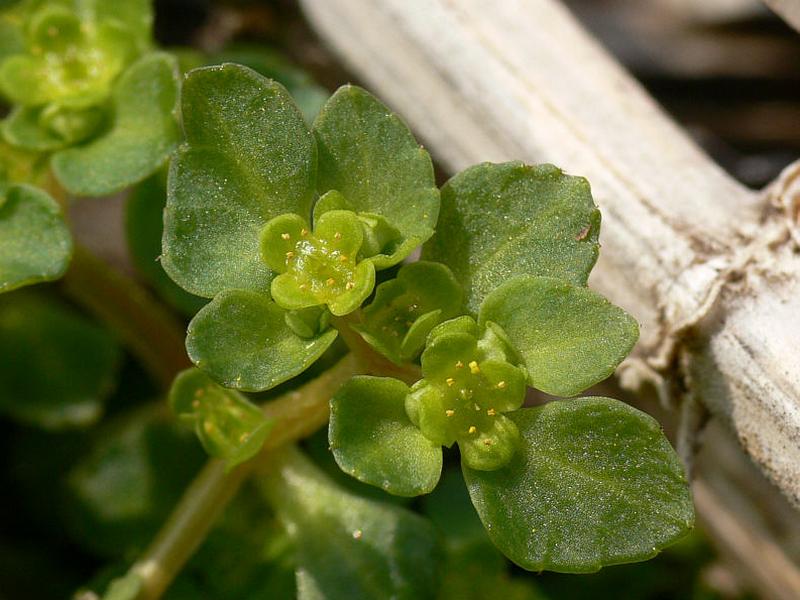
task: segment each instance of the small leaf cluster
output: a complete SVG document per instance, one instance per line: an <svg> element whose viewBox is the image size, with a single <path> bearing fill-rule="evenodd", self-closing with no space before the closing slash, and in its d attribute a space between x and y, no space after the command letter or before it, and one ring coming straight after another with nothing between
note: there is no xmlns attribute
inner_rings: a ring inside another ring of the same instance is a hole
<svg viewBox="0 0 800 600"><path fill-rule="evenodd" d="M457 444L472 501L496 546L526 569L587 572L604 565L646 559L691 529L693 512L683 469L654 420L616 400L595 397L568 399L609 376L635 345L639 328L629 315L586 286L597 256L600 219L587 182L549 165L479 164L454 176L439 191L430 159L406 127L386 106L361 88L347 85L332 95L310 127L284 87L236 64L192 70L187 76L181 99L185 140L170 165L162 257L165 270L186 291L211 300L189 324L186 347L193 362L219 384L245 393L266 391L306 371L341 336L362 361L364 374L353 377L330 400L329 444L340 468L357 479L399 496L415 496L433 491L441 475L444 448ZM563 398L535 408L523 408L530 387ZM411 253L421 245L421 260L409 262ZM200 423L204 409L198 404L192 417Z"/></svg>
<svg viewBox="0 0 800 600"><path fill-rule="evenodd" d="M165 164L181 137L176 113L179 88L177 61L172 56L156 50L151 42L153 14L150 0L113 1L109 0L22 0L0 10L0 103L9 104L9 113L0 123L0 292L31 284L62 277L72 257L72 239L62 211L67 196L104 196L121 191L151 175Z"/></svg>
<svg viewBox="0 0 800 600"><path fill-rule="evenodd" d="M11 104L11 110L0 126L1 137L9 145L47 158L60 185L75 196L100 196L117 192L145 178L165 162L179 140L179 129L175 111L178 92L177 64L171 56L154 50L152 44L152 8L149 0L132 0L121 3L110 0L25 0L6 10L2 17L9 40L0 53L0 94Z"/></svg>

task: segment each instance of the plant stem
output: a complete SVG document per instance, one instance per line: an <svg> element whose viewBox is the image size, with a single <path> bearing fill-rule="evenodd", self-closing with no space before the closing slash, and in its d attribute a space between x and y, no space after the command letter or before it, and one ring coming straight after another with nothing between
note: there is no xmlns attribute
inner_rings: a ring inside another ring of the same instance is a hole
<svg viewBox="0 0 800 600"><path fill-rule="evenodd" d="M168 389L176 373L190 365L184 346L184 327L171 313L166 310L143 288L131 279L114 270L84 247L76 245L71 265L62 281L63 289L69 297L92 313L112 329L163 389Z"/></svg>
<svg viewBox="0 0 800 600"><path fill-rule="evenodd" d="M258 464L265 462L276 448L309 435L315 431L327 421L329 413L328 402L332 393L353 375L363 371L362 362L353 354L348 354L330 369L317 378L263 406L264 414L275 421L275 426L258 456L226 473L224 461L210 460L185 492L182 498L146 552L130 569L140 578L142 588L137 600L157 600L205 538L217 518L245 479Z"/></svg>

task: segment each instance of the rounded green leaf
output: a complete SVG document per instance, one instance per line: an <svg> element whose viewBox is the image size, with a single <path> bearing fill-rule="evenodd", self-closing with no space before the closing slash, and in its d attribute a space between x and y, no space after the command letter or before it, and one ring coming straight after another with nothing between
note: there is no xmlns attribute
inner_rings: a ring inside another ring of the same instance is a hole
<svg viewBox="0 0 800 600"><path fill-rule="evenodd" d="M372 259L378 269L385 268L399 262L433 234L439 211L439 193L435 183L433 168L428 153L420 147L405 124L385 106L366 91L355 86L347 85L340 88L327 102L314 123L314 129L319 151L319 174L317 189L321 195L330 190L338 190L357 213L373 213L381 216L402 235L402 239L381 249L381 253Z"/></svg>
<svg viewBox="0 0 800 600"><path fill-rule="evenodd" d="M466 290L466 307L475 315L483 298L511 277L524 274L555 277L583 286L598 256L599 244L600 214L593 202L588 182L584 178L568 176L552 165L530 166L517 162L499 164L484 163L469 168L450 179L442 189L442 208L435 236L426 244L422 257L447 264Z"/></svg>
<svg viewBox="0 0 800 600"><path fill-rule="evenodd" d="M217 384L205 373L198 369L188 369L179 374L172 385L169 396L170 405L181 420L193 425L196 433L207 453L211 456L225 460L228 470L249 459L259 451L270 432L274 423L266 418L262 411L241 394L233 390L224 388Z"/></svg>
<svg viewBox="0 0 800 600"><path fill-rule="evenodd" d="M402 382L391 378L360 376L350 379L330 400L331 413L329 431L329 443L335 459L342 470L363 482L379 487L392 494L410 497L428 493L434 489L440 477L442 466L442 453L440 445L430 442L409 419L405 411L405 398L410 389Z"/></svg>
<svg viewBox="0 0 800 600"><path fill-rule="evenodd" d="M157 291L160 296L186 315L192 316L207 303L207 300L188 293L171 280L164 270L159 259L161 252L161 243L163 232L163 211L166 201L166 176L163 169L135 187L127 198L125 209L125 230L130 256L139 274Z"/></svg>
<svg viewBox="0 0 800 600"><path fill-rule="evenodd" d="M276 476L262 482L270 500L294 543L297 568L298 599L352 600L360 599L431 600L436 598L440 555L436 533L429 522L411 511L383 502L368 499L343 490L294 449L288 458L282 456Z"/></svg>
<svg viewBox="0 0 800 600"><path fill-rule="evenodd" d="M17 292L0 297L0 411L22 422L49 429L87 426L96 421L102 413L105 398L112 390L120 358L120 350L115 340L107 331L67 308L30 292Z"/></svg>
<svg viewBox="0 0 800 600"><path fill-rule="evenodd" d="M186 343L188 354L192 361L224 386L245 391L263 391L287 380L302 372L320 357L338 335L333 329L311 338L300 338L285 322L285 312L265 295L245 290L231 290L218 295L196 315L189 325Z"/></svg>
<svg viewBox="0 0 800 600"><path fill-rule="evenodd" d="M462 467L472 500L492 540L507 557L525 569L581 573L595 571L605 566L649 559L687 533L693 525L694 514L689 488L680 462L656 421L649 416L621 402L607 398L594 397L552 402L540 407L521 410L507 415L518 427L524 441L510 463L500 470L485 472Z"/></svg>
<svg viewBox="0 0 800 600"><path fill-rule="evenodd" d="M487 296L480 309L479 324L495 323L499 325L524 362L528 372L528 381L531 386L550 394L561 396L572 396L611 375L619 363L629 354L638 337L638 324L626 312L591 290L555 278L522 276L511 280Z"/></svg>
<svg viewBox="0 0 800 600"><path fill-rule="evenodd" d="M4 196L0 189L0 293L26 285L56 279L64 275L72 255L72 239L59 206L46 192L28 185L15 185L8 188Z"/></svg>
<svg viewBox="0 0 800 600"><path fill-rule="evenodd" d="M193 70L187 77L182 90L182 112L187 143L178 153L171 166L163 245L163 265L172 278L187 291L208 298L225 289L245 289L268 292L273 274L261 258L259 235L269 219L285 213L309 215L314 192L316 157L314 140L294 102L283 87L240 65L227 64Z"/></svg>
<svg viewBox="0 0 800 600"><path fill-rule="evenodd" d="M63 150L54 154L52 161L53 170L57 178L70 193L79 196L101 196L115 193L146 178L164 164L180 140L180 131L177 120L177 103L179 86L177 64L173 57L165 53L152 53L141 58L124 72L115 84L112 95L113 118L106 133L86 145Z"/></svg>

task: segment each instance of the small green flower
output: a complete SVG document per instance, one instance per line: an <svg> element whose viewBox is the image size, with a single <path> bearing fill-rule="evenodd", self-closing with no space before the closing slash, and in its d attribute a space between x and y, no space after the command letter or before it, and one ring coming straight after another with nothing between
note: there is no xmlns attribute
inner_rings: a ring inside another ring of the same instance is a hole
<svg viewBox="0 0 800 600"><path fill-rule="evenodd" d="M0 63L0 91L15 105L3 125L3 135L11 144L37 151L53 151L84 141L100 131L112 116L109 104L113 86L121 73L146 47L146 42L132 24L81 3L64 0L21 9L16 18L19 23L20 44L16 52L7 54Z"/></svg>
<svg viewBox="0 0 800 600"><path fill-rule="evenodd" d="M99 22L88 19L83 20L70 9L62 5L46 5L30 15L27 21L26 53L13 55L7 58L0 67L0 84L5 94L17 105L38 106L54 103L66 110L75 111L101 102L108 96L113 80L134 57L136 52L136 42L133 33L115 21L107 20Z"/></svg>
<svg viewBox="0 0 800 600"><path fill-rule="evenodd" d="M313 233L303 218L295 214L284 214L273 219L266 224L261 234L261 257L271 269L279 274L271 283L271 293L276 303L286 309L294 310L326 304L332 314L339 316L347 314L358 308L371 292L375 283L375 267L369 260L357 260L363 241L362 227L355 213L344 210L334 210L324 213L317 221Z"/></svg>
<svg viewBox="0 0 800 600"><path fill-rule="evenodd" d="M477 324L469 317L460 317L442 324L432 332L421 360L424 379L415 384L406 399L406 410L410 418L430 441L450 447L457 441L464 463L469 467L480 470L495 470L506 464L514 454L519 442L519 433L515 424L501 414L519 409L524 401L526 386L524 370L510 363L510 351L499 332L489 325L480 340Z"/></svg>

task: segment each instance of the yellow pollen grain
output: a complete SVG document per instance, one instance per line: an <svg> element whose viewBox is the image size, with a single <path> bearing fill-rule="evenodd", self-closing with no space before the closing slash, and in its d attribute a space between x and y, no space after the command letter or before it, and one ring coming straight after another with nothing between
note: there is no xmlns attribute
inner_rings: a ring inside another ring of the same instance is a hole
<svg viewBox="0 0 800 600"><path fill-rule="evenodd" d="M504 380L499 382L498 383L496 387L500 389L505 389L506 385L506 383Z"/></svg>
<svg viewBox="0 0 800 600"><path fill-rule="evenodd" d="M338 240L342 238L342 234L340 232L336 232L334 235L334 239Z"/></svg>
<svg viewBox="0 0 800 600"><path fill-rule="evenodd" d="M350 281L346 283L345 288L345 289L350 290L354 288L354 283L351 281Z"/></svg>
<svg viewBox="0 0 800 600"><path fill-rule="evenodd" d="M302 228L300 234L302 236L307 236L309 232L308 231L306 228Z"/></svg>
<svg viewBox="0 0 800 600"><path fill-rule="evenodd" d="M448 386L452 386L454 383L454 379L452 378L448 378L446 379L446 383Z"/></svg>
<svg viewBox="0 0 800 600"><path fill-rule="evenodd" d="M475 410L476 411L480 411L481 409L479 405L475 403L474 402L473 406Z"/></svg>
<svg viewBox="0 0 800 600"><path fill-rule="evenodd" d="M346 255L342 255L339 257L339 261L343 263L347 262L349 260L347 256Z"/></svg>
<svg viewBox="0 0 800 600"><path fill-rule="evenodd" d="M326 285L331 286L332 286L335 284L335 280L332 278L328 278L326 281Z"/></svg>
<svg viewBox="0 0 800 600"><path fill-rule="evenodd" d="M445 413L447 417L452 417L455 413L455 411L451 409L447 409L445 412Z"/></svg>
<svg viewBox="0 0 800 600"><path fill-rule="evenodd" d="M487 415L490 416L495 416L496 414L496 410L493 408L491 408L487 410Z"/></svg>
<svg viewBox="0 0 800 600"><path fill-rule="evenodd" d="M355 540L359 540L362 538L363 534L362 530L358 529L360 530L357 530L353 531L352 536Z"/></svg>
<svg viewBox="0 0 800 600"><path fill-rule="evenodd" d="M492 444L492 440L490 439L486 439L482 441L485 446L491 446Z"/></svg>
<svg viewBox="0 0 800 600"><path fill-rule="evenodd" d="M476 361L472 361L469 363L469 367L472 374L476 374L480 372L480 369L477 362Z"/></svg>
<svg viewBox="0 0 800 600"><path fill-rule="evenodd" d="M477 429L474 425L469 427L468 432L470 434L475 434L477 431Z"/></svg>
<svg viewBox="0 0 800 600"><path fill-rule="evenodd" d="M299 289L302 291L305 291L307 289L307 285L303 283L299 285Z"/></svg>
<svg viewBox="0 0 800 600"><path fill-rule="evenodd" d="M281 238L284 240L289 240L291 236L290 235L290 234L286 232L281 234Z"/></svg>
<svg viewBox="0 0 800 600"><path fill-rule="evenodd" d="M292 251L288 251L285 255L287 259L290 259L294 257L295 255L296 254Z"/></svg>
<svg viewBox="0 0 800 600"><path fill-rule="evenodd" d="M456 362L455 365L456 368L463 368L464 366L463 362L459 360L459 361Z"/></svg>

